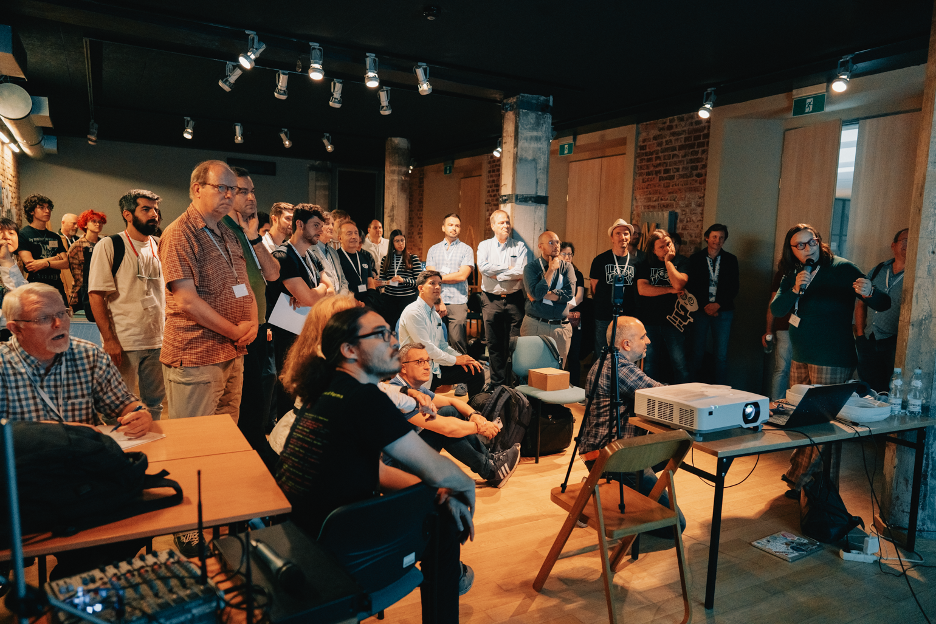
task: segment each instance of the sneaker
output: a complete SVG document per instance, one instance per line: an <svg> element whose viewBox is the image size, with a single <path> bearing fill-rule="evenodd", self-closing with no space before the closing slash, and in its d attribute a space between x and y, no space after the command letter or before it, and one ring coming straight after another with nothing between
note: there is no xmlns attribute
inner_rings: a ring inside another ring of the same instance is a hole
<svg viewBox="0 0 936 624"><path fill-rule="evenodd" d="M174 534L174 541L176 548L183 557L188 558L195 558L199 556L199 532L196 530L185 532Z"/></svg>
<svg viewBox="0 0 936 624"><path fill-rule="evenodd" d="M474 573L471 567L463 563L461 563L462 570L459 582L459 596L466 594L472 588L474 577Z"/></svg>
<svg viewBox="0 0 936 624"><path fill-rule="evenodd" d="M468 394L467 390L467 386L464 382L456 385L454 393L454 396L458 397L465 396Z"/></svg>
<svg viewBox="0 0 936 624"><path fill-rule="evenodd" d="M520 444L515 444L514 446L500 453L495 454L492 458L494 465L495 477L488 480L488 484L493 487L502 488L518 466L520 458Z"/></svg>

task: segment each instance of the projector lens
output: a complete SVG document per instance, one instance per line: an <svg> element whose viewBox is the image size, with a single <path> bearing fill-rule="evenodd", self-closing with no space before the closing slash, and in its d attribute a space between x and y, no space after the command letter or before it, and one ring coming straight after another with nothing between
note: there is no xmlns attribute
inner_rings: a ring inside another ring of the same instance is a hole
<svg viewBox="0 0 936 624"><path fill-rule="evenodd" d="M755 423L759 420L760 412L760 407L758 403L748 403L744 405L742 412L742 419L745 424L750 424Z"/></svg>

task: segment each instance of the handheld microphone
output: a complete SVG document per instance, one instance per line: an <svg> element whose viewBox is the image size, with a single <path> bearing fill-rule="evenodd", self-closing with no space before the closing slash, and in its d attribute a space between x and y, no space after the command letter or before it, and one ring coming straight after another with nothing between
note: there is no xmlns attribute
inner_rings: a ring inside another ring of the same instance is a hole
<svg viewBox="0 0 936 624"><path fill-rule="evenodd" d="M290 561L283 558L271 547L267 544L258 540L250 540L251 545L258 556L272 573L279 584L290 592L298 592L304 587L306 580L304 574L300 568Z"/></svg>
<svg viewBox="0 0 936 624"><path fill-rule="evenodd" d="M811 258L805 261L804 270L807 274L811 274L813 271L816 263L814 259Z"/></svg>

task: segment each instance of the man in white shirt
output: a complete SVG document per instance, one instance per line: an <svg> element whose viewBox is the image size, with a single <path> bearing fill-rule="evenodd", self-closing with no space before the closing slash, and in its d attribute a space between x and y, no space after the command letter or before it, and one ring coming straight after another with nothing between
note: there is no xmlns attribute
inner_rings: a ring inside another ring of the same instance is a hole
<svg viewBox="0 0 936 624"><path fill-rule="evenodd" d="M458 351L465 354L468 350L466 324L468 308L468 279L474 267L474 253L472 248L459 240L461 224L459 214L451 213L444 217L442 229L444 236L443 241L432 246L427 253L426 269L439 271L442 279L441 301L445 304L447 313L444 319L448 329L449 344Z"/></svg>
<svg viewBox="0 0 936 624"><path fill-rule="evenodd" d="M263 235L263 243L269 253L273 252L277 246L281 245L292 234L292 222L294 209L294 205L284 202L278 202L272 205L270 216L271 225L269 232Z"/></svg>
<svg viewBox="0 0 936 624"><path fill-rule="evenodd" d="M389 240L382 237L383 228L381 222L375 219L369 224L367 236L362 244L362 248L370 252L374 257L378 271L382 264L383 258L388 254L389 244Z"/></svg>
<svg viewBox="0 0 936 624"><path fill-rule="evenodd" d="M158 240L153 236L158 225L156 213L160 197L148 190L134 189L120 198L119 203L126 226L125 232L100 239L93 252L89 272L89 301L102 338L104 350L111 358L130 392L138 385L140 397L155 421L160 419L166 394L160 361L165 310L165 283L158 255Z"/></svg>
<svg viewBox="0 0 936 624"><path fill-rule="evenodd" d="M528 260L529 252L523 241L513 239L509 214L502 210L497 210L491 216L490 221L494 236L481 242L478 248L477 261L482 283L482 312L491 370L491 387L505 384L510 336L519 336L525 310L525 302L522 287L523 272Z"/></svg>
<svg viewBox="0 0 936 624"><path fill-rule="evenodd" d="M441 292L441 277L438 271L426 270L419 275L416 282L419 298L404 309L399 321L398 327L400 344L422 343L432 362L432 373L431 390L443 384L466 384L469 396L473 396L480 391L485 382L481 364L466 354L461 354L447 344L442 327L442 321L434 306Z"/></svg>

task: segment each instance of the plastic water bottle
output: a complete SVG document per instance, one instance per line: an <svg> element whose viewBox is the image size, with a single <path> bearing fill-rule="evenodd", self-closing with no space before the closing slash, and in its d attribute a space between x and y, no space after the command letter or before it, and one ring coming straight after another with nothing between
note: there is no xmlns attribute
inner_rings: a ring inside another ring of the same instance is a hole
<svg viewBox="0 0 936 624"><path fill-rule="evenodd" d="M902 413L903 385L902 372L902 368L895 368L894 373L891 379L888 399L891 409L891 414L894 415Z"/></svg>
<svg viewBox="0 0 936 624"><path fill-rule="evenodd" d="M910 386L910 390L907 396L908 404L908 414L912 416L920 416L922 412L923 394L922 369L916 368Z"/></svg>
<svg viewBox="0 0 936 624"><path fill-rule="evenodd" d="M764 348L764 353L769 354L773 352L775 347L774 340L774 334L767 334L765 338L766 344Z"/></svg>

